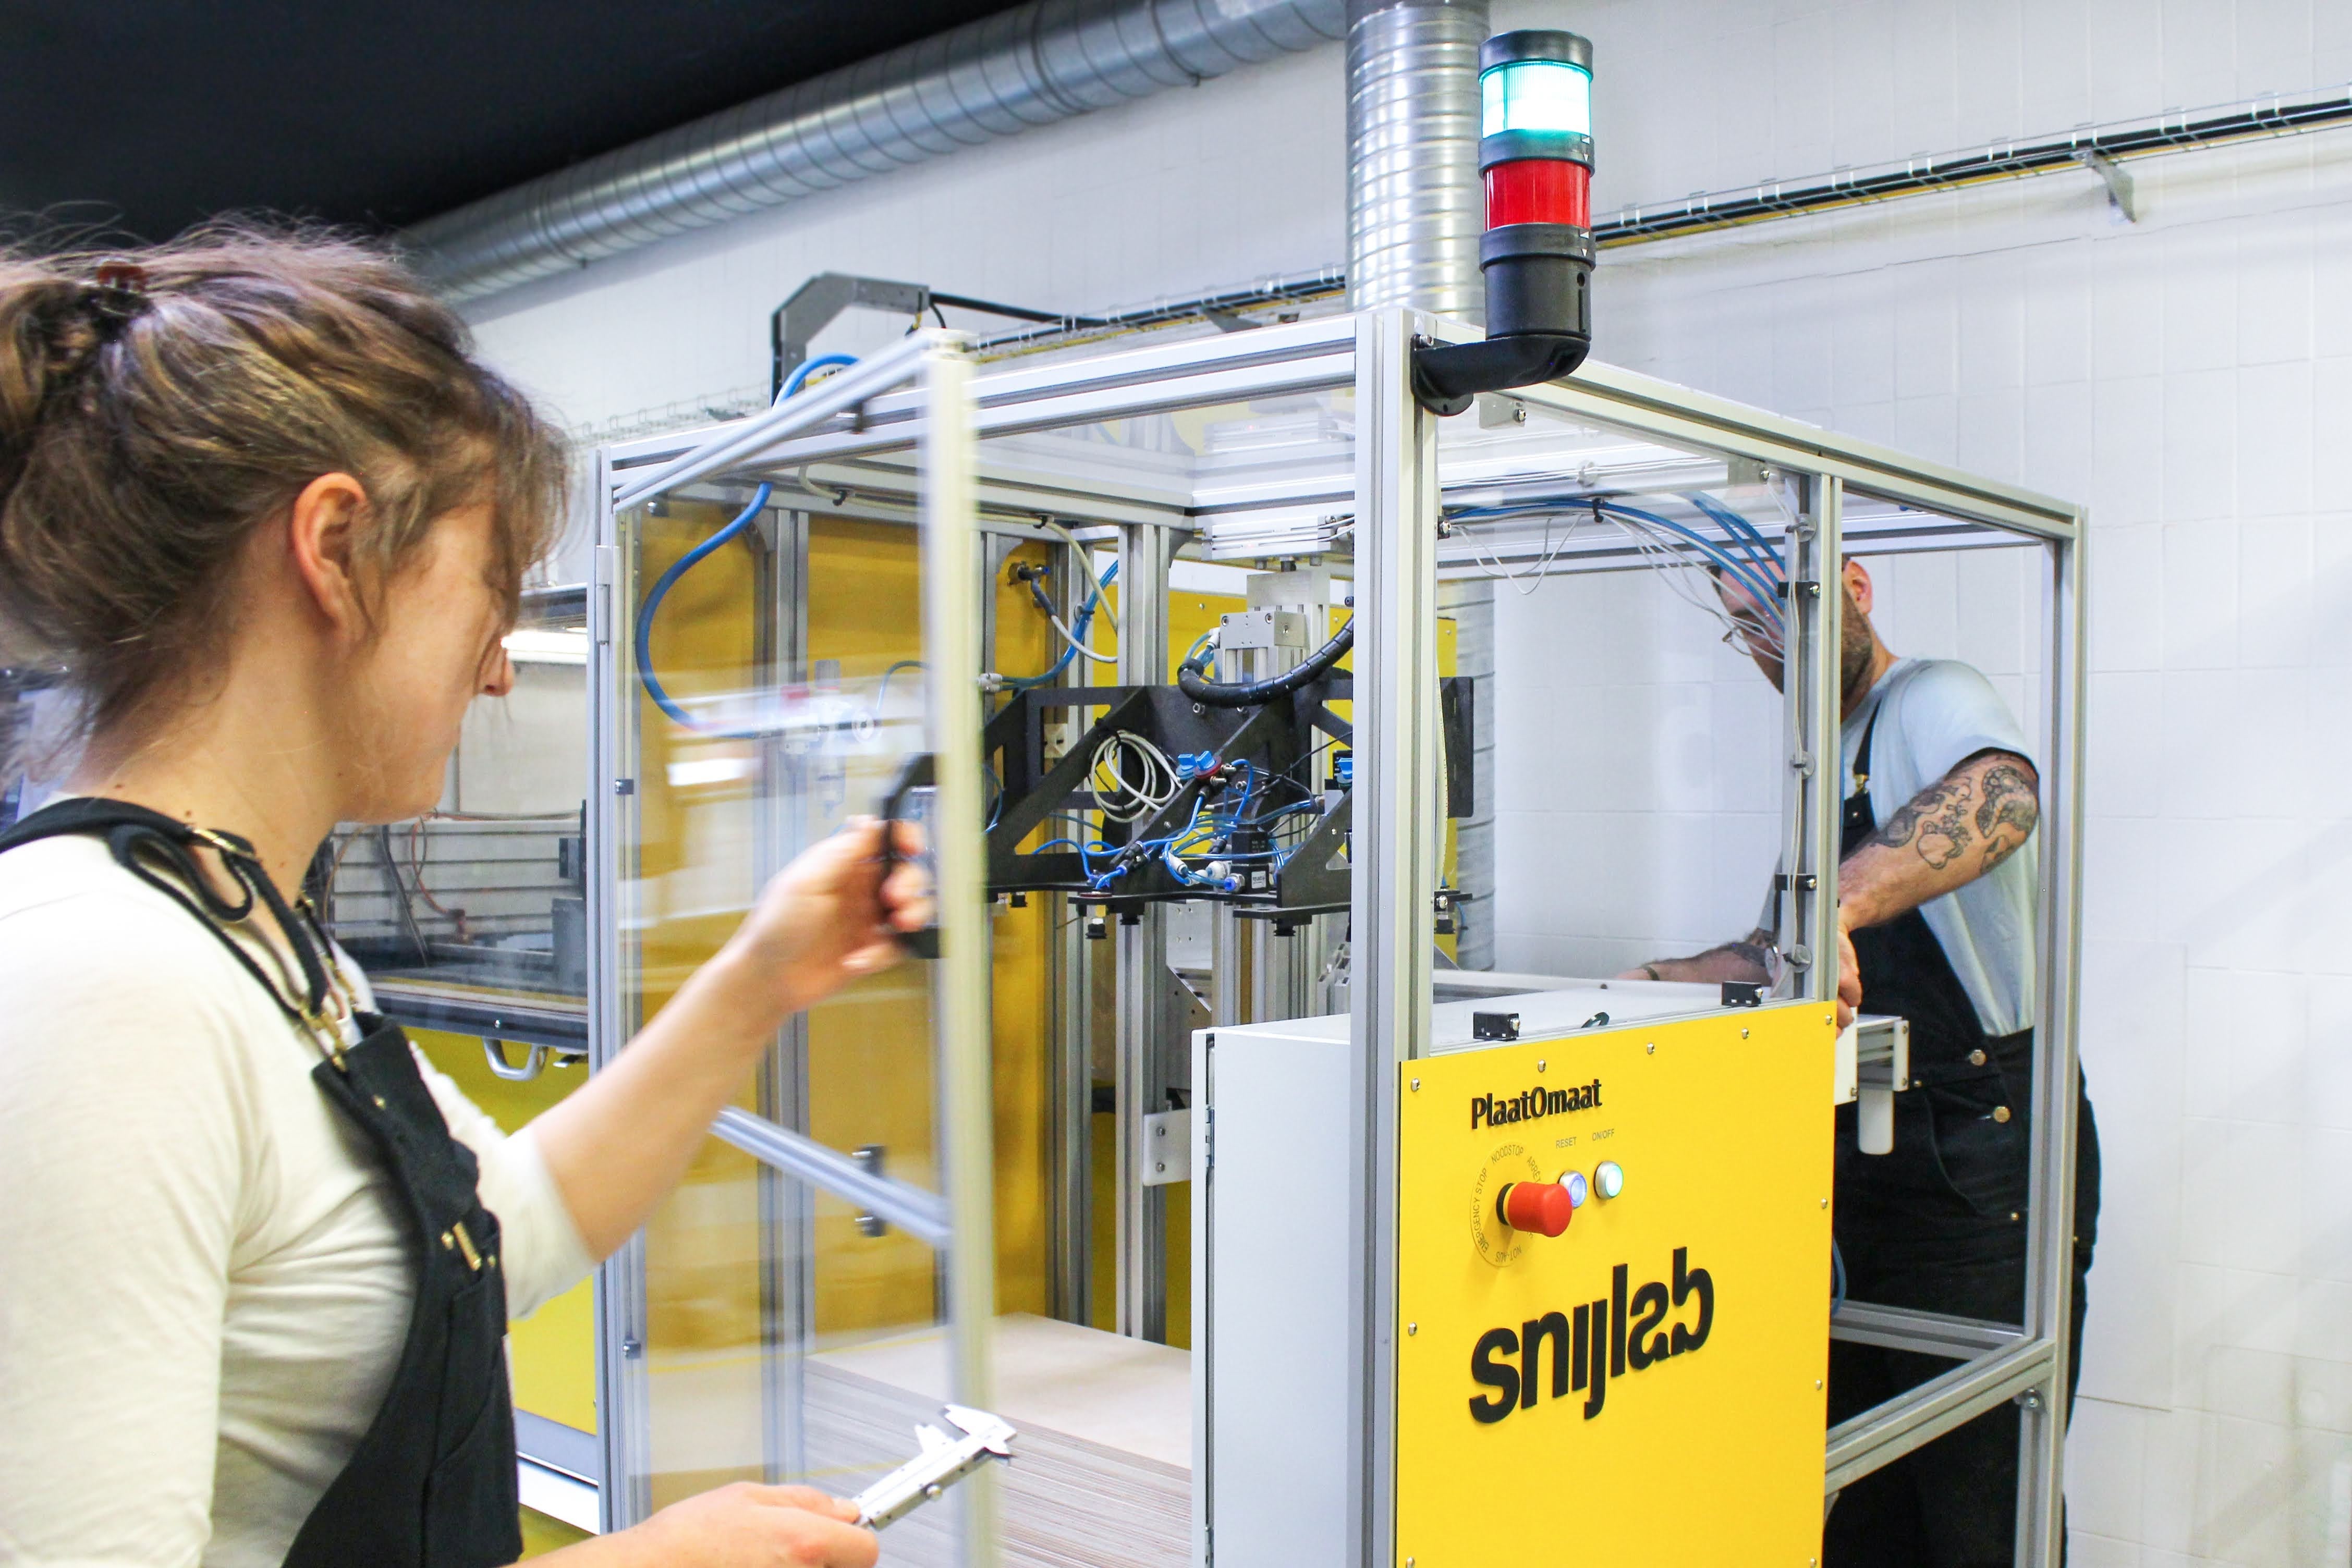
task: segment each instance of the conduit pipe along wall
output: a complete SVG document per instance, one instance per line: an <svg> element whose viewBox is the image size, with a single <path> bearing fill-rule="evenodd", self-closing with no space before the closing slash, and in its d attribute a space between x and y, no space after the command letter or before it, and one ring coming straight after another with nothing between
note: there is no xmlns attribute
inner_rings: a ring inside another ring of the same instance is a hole
<svg viewBox="0 0 2352 1568"><path fill-rule="evenodd" d="M1348 40L1349 301L1356 308L1403 305L1479 322L1484 302L1478 248L1483 224L1483 189L1477 163L1481 122L1478 76L1479 47L1490 31L1486 0L1350 0ZM1444 582L1440 605L1456 625L1456 674L1473 678L1474 797L1469 813L1456 821L1454 883L1468 898L1458 925L1456 961L1463 968L1493 968L1495 961L1494 727L1494 583L1484 578Z"/></svg>
<svg viewBox="0 0 2352 1568"><path fill-rule="evenodd" d="M406 235L425 275L453 301L467 301L910 164L1337 39L1347 30L1346 0L1036 0L615 151L417 225Z"/></svg>

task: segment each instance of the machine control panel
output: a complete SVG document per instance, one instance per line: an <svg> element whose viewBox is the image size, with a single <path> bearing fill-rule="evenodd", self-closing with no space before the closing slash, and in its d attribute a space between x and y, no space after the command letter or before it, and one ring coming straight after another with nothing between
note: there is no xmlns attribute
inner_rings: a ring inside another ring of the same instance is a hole
<svg viewBox="0 0 2352 1568"><path fill-rule="evenodd" d="M1425 1568L1563 1562L1560 1521L1546 1511L1493 1508L1496 1495L1548 1496L1564 1459L1580 1475L1573 1562L1716 1568L1727 1562L1801 1565L1820 1551L1828 1331L1834 1023L1818 1003L1789 1003L1542 1038L1482 1040L1408 1064L1400 1095L1397 1561Z"/></svg>

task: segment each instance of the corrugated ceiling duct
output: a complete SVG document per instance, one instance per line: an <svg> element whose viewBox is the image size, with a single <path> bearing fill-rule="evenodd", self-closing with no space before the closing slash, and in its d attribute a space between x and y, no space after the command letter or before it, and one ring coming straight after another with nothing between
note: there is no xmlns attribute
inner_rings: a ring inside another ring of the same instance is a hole
<svg viewBox="0 0 2352 1568"><path fill-rule="evenodd" d="M1480 126L1478 56L1489 30L1486 0L1352 0L1348 37L1349 300L1357 308L1404 305L1475 322L1483 320L1483 290L1478 261L1484 194L1477 165Z"/></svg>
<svg viewBox="0 0 2352 1568"><path fill-rule="evenodd" d="M1038 0L637 142L417 225L406 235L424 271L451 300L469 300L889 171L1339 38L1347 31L1346 0Z"/></svg>

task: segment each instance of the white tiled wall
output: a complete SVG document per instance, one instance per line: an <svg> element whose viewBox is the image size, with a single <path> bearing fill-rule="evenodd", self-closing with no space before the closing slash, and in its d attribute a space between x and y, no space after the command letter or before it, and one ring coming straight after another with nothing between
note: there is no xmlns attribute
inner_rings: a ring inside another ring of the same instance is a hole
<svg viewBox="0 0 2352 1568"><path fill-rule="evenodd" d="M1600 291L1599 356L2087 503L2092 510L2092 772L2083 1043L2106 1145L2107 1194L2071 1484L2077 1564L2344 1564L2352 1554L2352 913L2344 789L2352 753L2352 131L2136 164L2143 221L2117 225L2093 178L2078 172L1607 256ZM1085 309L1339 260L1344 253L1340 56L1328 47L850 188L489 301L477 314L488 351L581 424L764 380L766 312L814 271L860 271L1043 306ZM2352 6L2344 0L1498 0L1496 25L1570 25L1597 40L1600 207L2352 78ZM1502 966L1593 969L1747 929L1774 855L1773 698L1696 615L1644 575L1498 593ZM1891 564L1880 619L1899 649L1970 657L2022 703L2037 603L2016 555Z"/></svg>

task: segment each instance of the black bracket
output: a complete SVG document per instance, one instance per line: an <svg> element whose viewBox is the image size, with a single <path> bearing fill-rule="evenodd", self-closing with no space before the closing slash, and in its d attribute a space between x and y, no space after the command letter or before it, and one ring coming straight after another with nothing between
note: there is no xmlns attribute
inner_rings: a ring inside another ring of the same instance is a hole
<svg viewBox="0 0 2352 1568"><path fill-rule="evenodd" d="M851 1159L868 1175L882 1176L887 1152L885 1145L870 1144L859 1146L851 1152ZM882 1237L888 1233L888 1224L878 1216L869 1213L859 1213L855 1218L856 1228L860 1235L870 1239Z"/></svg>
<svg viewBox="0 0 2352 1568"><path fill-rule="evenodd" d="M1515 1040L1521 1037L1520 1015L1514 1012L1473 1012L1474 1040Z"/></svg>
<svg viewBox="0 0 2352 1568"><path fill-rule="evenodd" d="M1469 408L1476 394L1549 382L1568 376L1581 365L1590 349L1589 337L1570 334L1524 333L1448 345L1416 345L1412 357L1414 396L1423 407L1442 417L1459 413Z"/></svg>
<svg viewBox="0 0 2352 1568"><path fill-rule="evenodd" d="M1762 1005L1764 988L1762 984L1726 981L1721 983L1720 1001L1723 1007L1759 1008Z"/></svg>

